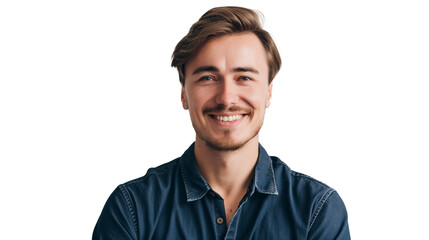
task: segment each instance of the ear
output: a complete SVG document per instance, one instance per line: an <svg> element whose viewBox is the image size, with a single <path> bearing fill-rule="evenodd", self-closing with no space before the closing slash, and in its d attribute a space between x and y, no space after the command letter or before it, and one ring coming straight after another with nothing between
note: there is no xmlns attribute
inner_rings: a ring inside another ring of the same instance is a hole
<svg viewBox="0 0 429 240"><path fill-rule="evenodd" d="M188 106L186 94L184 88L184 87L182 84L181 97L182 105L185 110L188 110L189 107Z"/></svg>
<svg viewBox="0 0 429 240"><path fill-rule="evenodd" d="M266 107L267 109L270 105L270 101L272 97L272 89L273 83L271 82L268 87L268 92L266 102Z"/></svg>

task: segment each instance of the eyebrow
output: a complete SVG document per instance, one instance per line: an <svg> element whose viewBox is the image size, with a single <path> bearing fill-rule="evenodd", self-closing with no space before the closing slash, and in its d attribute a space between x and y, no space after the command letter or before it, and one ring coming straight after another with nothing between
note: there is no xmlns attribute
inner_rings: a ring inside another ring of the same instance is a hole
<svg viewBox="0 0 429 240"><path fill-rule="evenodd" d="M239 68L235 68L234 67L233 72L251 72L257 74L259 74L259 72L255 69L251 67L237 67Z"/></svg>
<svg viewBox="0 0 429 240"><path fill-rule="evenodd" d="M191 74L193 75L203 72L219 72L219 71L216 67L212 66L202 66L198 68Z"/></svg>
<svg viewBox="0 0 429 240"><path fill-rule="evenodd" d="M195 75L202 72L219 72L219 69L213 66L202 66L198 68L191 74L194 75ZM251 73L259 74L259 72L255 69L251 67L238 67L233 69L233 72L253 72Z"/></svg>

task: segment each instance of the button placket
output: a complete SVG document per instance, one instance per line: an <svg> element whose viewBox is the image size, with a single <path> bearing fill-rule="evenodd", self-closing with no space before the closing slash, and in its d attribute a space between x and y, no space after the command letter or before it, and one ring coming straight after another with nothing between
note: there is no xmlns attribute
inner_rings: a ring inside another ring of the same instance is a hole
<svg viewBox="0 0 429 240"><path fill-rule="evenodd" d="M212 199L212 200L214 207L214 215L212 215L214 223L214 225L216 229L216 239L224 239L227 231L226 216L225 217L224 203L223 199L213 192L213 195L210 193L211 196L215 196Z"/></svg>

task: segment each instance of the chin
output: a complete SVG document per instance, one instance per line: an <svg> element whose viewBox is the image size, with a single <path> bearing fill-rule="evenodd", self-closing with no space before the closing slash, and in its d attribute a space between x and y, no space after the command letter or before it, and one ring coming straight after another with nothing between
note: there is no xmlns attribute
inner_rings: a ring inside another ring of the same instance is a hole
<svg viewBox="0 0 429 240"><path fill-rule="evenodd" d="M244 146L247 142L241 143L231 144L233 143L227 144L229 143L223 143L215 141L205 141L206 144L211 148L218 151L234 151L238 150Z"/></svg>
<svg viewBox="0 0 429 240"><path fill-rule="evenodd" d="M214 138L213 136L208 136L202 135L197 132L198 136L206 145L212 149L219 151L235 151L240 149L257 136L259 131L255 131L253 135L252 133L248 138L236 139L232 139L231 136L228 136L230 133L225 132L223 137ZM227 142L224 140L228 138Z"/></svg>

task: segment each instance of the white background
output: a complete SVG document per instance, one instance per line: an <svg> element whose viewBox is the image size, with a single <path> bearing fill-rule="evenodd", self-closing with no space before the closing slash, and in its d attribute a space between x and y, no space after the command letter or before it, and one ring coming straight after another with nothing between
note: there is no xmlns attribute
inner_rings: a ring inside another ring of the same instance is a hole
<svg viewBox="0 0 429 240"><path fill-rule="evenodd" d="M171 54L176 44L187 32L192 23L212 6L239 5L260 10L265 16L265 27L273 36L281 53L284 65L274 81L272 105L267 111L265 123L259 139L270 154L278 156L293 169L311 175L338 190L348 209L352 239L428 239L428 194L429 126L429 10L427 1L406 0L400 1L365 0L355 1L272 1L93 1L16 1L0 2L0 229L0 239L89 239L106 199L118 184L144 175L148 169L178 157L194 141L194 132L187 112L182 109L180 101L180 87L176 70L170 67Z"/></svg>

